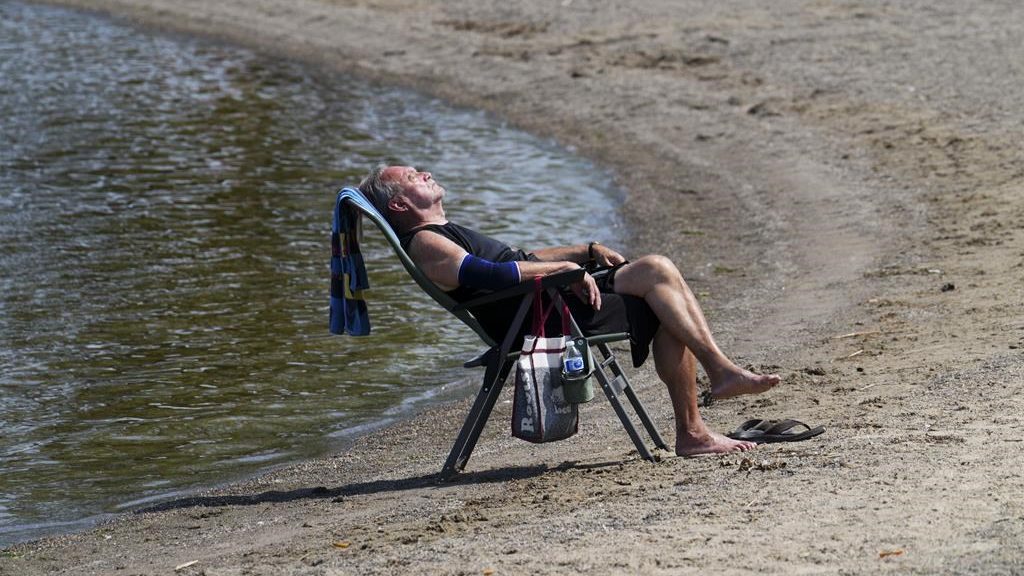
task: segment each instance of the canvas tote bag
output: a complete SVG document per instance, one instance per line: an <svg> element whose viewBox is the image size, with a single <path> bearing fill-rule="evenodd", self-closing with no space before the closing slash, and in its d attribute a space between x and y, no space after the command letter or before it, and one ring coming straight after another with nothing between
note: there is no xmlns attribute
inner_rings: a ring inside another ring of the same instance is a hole
<svg viewBox="0 0 1024 576"><path fill-rule="evenodd" d="M566 401L562 384L562 358L566 348L566 336L569 332L569 311L562 298L556 293L546 311L543 310L542 290L539 276L535 280L535 294L532 306L533 317L531 331L525 336L520 356L517 360L512 418L512 433L515 437L535 443L551 442L567 438L578 432L578 406ZM548 316L556 305L562 318L562 334L546 337L544 326Z"/></svg>

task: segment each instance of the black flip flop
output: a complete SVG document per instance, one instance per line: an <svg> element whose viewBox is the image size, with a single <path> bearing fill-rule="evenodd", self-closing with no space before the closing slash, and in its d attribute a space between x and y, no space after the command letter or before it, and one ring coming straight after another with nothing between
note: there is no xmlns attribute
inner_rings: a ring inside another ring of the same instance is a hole
<svg viewBox="0 0 1024 576"><path fill-rule="evenodd" d="M780 420L782 421L754 419L745 422L733 432L726 435L733 439L750 441L758 443L792 442L805 440L821 434L825 431L821 425L813 428L802 422L790 419ZM797 427L804 427L805 431L797 432L792 430Z"/></svg>

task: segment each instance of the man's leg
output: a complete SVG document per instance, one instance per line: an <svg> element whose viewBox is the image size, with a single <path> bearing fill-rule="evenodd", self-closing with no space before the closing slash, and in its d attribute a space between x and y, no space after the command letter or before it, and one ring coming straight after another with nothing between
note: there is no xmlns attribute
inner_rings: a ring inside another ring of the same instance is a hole
<svg viewBox="0 0 1024 576"><path fill-rule="evenodd" d="M780 382L778 375L758 375L739 367L725 356L714 341L698 302L672 261L662 256L646 256L619 269L614 277L614 288L617 293L643 297L659 319L661 326L675 341L691 351L704 368L711 382L711 392L715 398L725 398L745 394L759 393L769 389Z"/></svg>
<svg viewBox="0 0 1024 576"><path fill-rule="evenodd" d="M653 341L653 352L657 373L668 388L675 416L676 428L676 454L680 456L689 456L750 450L756 447L755 443L734 440L713 432L706 426L700 414L697 403L696 368L696 359L679 341L675 340L667 330L660 327Z"/></svg>

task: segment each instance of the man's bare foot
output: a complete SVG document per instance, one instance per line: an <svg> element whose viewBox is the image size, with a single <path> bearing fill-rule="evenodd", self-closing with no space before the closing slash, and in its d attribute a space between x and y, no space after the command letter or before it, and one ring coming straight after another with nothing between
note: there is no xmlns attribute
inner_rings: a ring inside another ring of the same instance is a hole
<svg viewBox="0 0 1024 576"><path fill-rule="evenodd" d="M708 431L699 435L693 435L682 433L677 433L676 442L676 456L694 456L720 454L752 450L757 446L753 442L734 440L716 433Z"/></svg>
<svg viewBox="0 0 1024 576"><path fill-rule="evenodd" d="M781 378L777 375L760 375L737 367L733 370L724 372L716 378L711 378L711 394L716 399L722 399L747 394L755 394L767 391L781 382Z"/></svg>

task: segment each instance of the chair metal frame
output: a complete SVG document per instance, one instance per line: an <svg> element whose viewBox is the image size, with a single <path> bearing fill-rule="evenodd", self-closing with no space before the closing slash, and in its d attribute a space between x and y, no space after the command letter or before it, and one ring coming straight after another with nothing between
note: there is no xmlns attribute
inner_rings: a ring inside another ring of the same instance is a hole
<svg viewBox="0 0 1024 576"><path fill-rule="evenodd" d="M535 283L525 283L462 303L456 302L426 277L403 249L397 236L385 219L357 189L347 187L338 192L338 201L348 203L377 226L414 281L442 307L453 314L474 331L489 348L484 353L464 363L464 368L485 367L485 373L481 387L441 471L442 478L450 478L465 468L519 353L511 349L535 297ZM629 339L628 332L587 336L588 344L602 354L594 367L594 375L641 457L649 461L656 461L624 408L620 396L625 395L655 446L664 450L668 449L608 344ZM517 312L502 341L496 343L472 315L472 310L482 305L507 300L512 304L519 302ZM541 281L541 288L553 295L558 288L567 286L582 279L584 271L580 269L546 276ZM572 336L583 336L578 326L573 318L570 323Z"/></svg>

